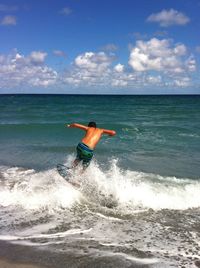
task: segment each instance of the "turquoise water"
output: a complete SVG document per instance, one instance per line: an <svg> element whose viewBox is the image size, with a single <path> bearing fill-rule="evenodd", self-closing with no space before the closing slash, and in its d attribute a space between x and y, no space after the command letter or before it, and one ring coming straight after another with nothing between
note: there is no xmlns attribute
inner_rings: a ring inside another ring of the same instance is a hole
<svg viewBox="0 0 200 268"><path fill-rule="evenodd" d="M9 258L12 251L12 260L28 261L53 268L102 267L116 268L143 267L195 267L195 262L200 260L199 230L200 214L200 101L200 96L89 96L45 95L0 95L0 256ZM116 130L117 135L113 137L103 136L96 149L94 159L86 171L82 175L79 168L72 173L71 179L80 184L80 188L74 187L59 176L55 166L60 162L70 166L75 156L75 147L85 133L78 129L68 128L64 125L74 122L86 124L90 121L96 121L99 127Z"/></svg>
<svg viewBox="0 0 200 268"><path fill-rule="evenodd" d="M199 178L200 170L199 160L200 156L200 96L72 96L62 95L58 96L46 95L14 95L10 96L0 96L0 160L3 165L18 166L40 169L52 168L58 162L63 162L68 154L72 154L84 133L80 130L66 128L65 123L77 122L86 125L90 120L95 120L100 128L114 129L118 133L114 138L104 136L95 151L95 159L101 165L105 165L112 158L118 159L119 166L133 170L156 173L157 174L190 178Z"/></svg>

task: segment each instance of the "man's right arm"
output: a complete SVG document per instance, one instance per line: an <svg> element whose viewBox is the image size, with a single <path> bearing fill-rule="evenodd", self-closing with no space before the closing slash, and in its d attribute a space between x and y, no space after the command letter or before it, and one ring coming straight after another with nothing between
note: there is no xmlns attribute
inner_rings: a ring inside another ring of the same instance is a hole
<svg viewBox="0 0 200 268"><path fill-rule="evenodd" d="M88 130L88 127L77 123L72 123L74 124L68 124L67 127L74 128L79 128L86 131Z"/></svg>
<svg viewBox="0 0 200 268"><path fill-rule="evenodd" d="M112 136L116 135L116 132L113 130L111 130L103 129L103 134L109 134L107 135Z"/></svg>

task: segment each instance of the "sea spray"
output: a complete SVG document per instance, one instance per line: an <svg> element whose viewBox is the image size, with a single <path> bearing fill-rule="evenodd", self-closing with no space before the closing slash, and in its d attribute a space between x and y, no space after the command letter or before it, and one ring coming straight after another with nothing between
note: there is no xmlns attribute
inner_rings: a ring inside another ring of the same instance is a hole
<svg viewBox="0 0 200 268"><path fill-rule="evenodd" d="M162 209L183 209L200 207L200 184L198 180L190 180L186 178L164 177L156 174L146 173L128 170L124 170L118 167L117 160L113 159L108 170L101 169L97 163L93 162L89 168L82 174L80 166L74 173L71 179L80 182L81 186L80 189L73 186L60 177L55 168L47 171L38 172L31 170L23 170L20 168L9 168L1 173L5 181L6 178L6 182L0 189L1 198L0 203L3 207L12 205L21 206L26 209L33 209L46 208L50 210L62 207L69 207L76 202L81 202L81 196L84 196L88 201L93 202L99 205L114 207L129 213L133 210L148 208L157 210ZM68 166L71 163L67 162Z"/></svg>
<svg viewBox="0 0 200 268"><path fill-rule="evenodd" d="M0 188L0 194L1 196L0 205L4 206L20 206L28 210L32 209L37 210L42 209L53 210L60 207L70 207L74 202L78 201L80 196L80 192L79 192L69 184L66 183L57 173L55 169L50 170L46 171L37 172L32 170L24 170L24 171L20 168L9 168L2 173L3 178L6 178L6 182L3 187Z"/></svg>

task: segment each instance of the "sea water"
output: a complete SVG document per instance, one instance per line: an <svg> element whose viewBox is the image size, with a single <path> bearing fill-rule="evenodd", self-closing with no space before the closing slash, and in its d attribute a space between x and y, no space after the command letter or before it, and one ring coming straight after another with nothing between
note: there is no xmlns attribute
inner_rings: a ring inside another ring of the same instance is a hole
<svg viewBox="0 0 200 268"><path fill-rule="evenodd" d="M51 267L182 267L197 267L200 254L200 239L199 235L200 205L200 96L98 96L64 95L0 95L0 254L9 258L12 249L12 259L26 260ZM88 169L80 175L81 166L74 172L72 179L80 183L81 188L75 188L60 177L56 170L56 166L59 162L70 166L76 155L76 146L85 133L81 129L67 128L67 124L75 122L87 125L89 121L96 121L98 127L115 130L116 136L103 136L95 151L94 158Z"/></svg>

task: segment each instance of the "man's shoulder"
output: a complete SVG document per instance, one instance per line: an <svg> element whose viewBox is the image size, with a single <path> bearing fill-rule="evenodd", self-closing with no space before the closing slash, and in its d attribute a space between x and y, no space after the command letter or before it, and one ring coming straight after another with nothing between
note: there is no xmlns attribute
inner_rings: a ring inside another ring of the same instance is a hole
<svg viewBox="0 0 200 268"><path fill-rule="evenodd" d="M98 128L96 128L97 131L102 132L104 131L104 129Z"/></svg>
<svg viewBox="0 0 200 268"><path fill-rule="evenodd" d="M97 128L89 127L88 129L89 133L90 131L97 134L98 133L99 134L103 134L104 130L105 129Z"/></svg>

